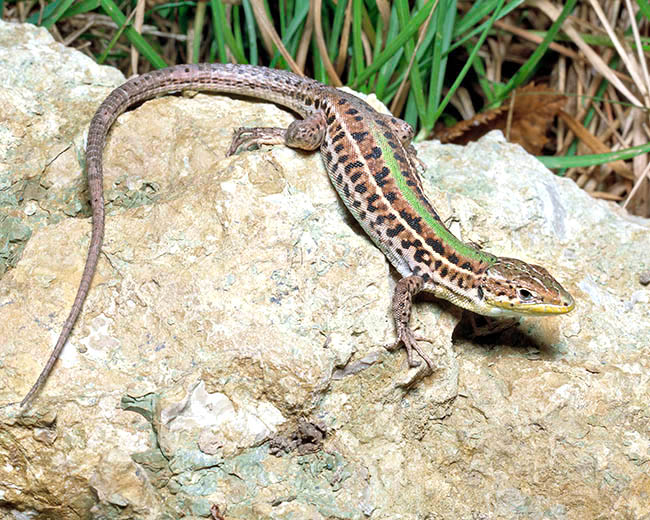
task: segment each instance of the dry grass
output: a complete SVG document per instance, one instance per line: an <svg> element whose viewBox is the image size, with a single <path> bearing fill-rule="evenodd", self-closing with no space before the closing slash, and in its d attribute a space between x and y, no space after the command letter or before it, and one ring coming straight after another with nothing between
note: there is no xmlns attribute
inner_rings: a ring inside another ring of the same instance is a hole
<svg viewBox="0 0 650 520"><path fill-rule="evenodd" d="M646 16L639 16L640 26L630 13L638 13L638 4L630 0L583 0L562 26L563 41L553 42L545 58L543 71L534 81L547 83L552 90L567 95L568 101L551 130L553 139L545 145L545 154L562 156L606 153L649 143L650 78L647 65L648 51L643 51L642 40L649 48L650 25ZM528 59L562 9L562 2L549 0L530 0L495 25L496 29L485 42L481 52L488 81L501 82ZM650 168L647 154L641 154L632 159L613 161L604 165L566 169L564 173L594 197L618 202L633 214L650 217ZM309 74L308 50L312 37L323 58L323 65L334 84L341 85L347 67L351 66L348 52L352 22L352 2L348 4L339 44L341 50L333 63L327 56L323 27L320 8L322 0L312 0L311 9L297 51L292 55L284 46L276 30L277 22L269 18L261 2L254 0L251 4L258 27L261 44L269 56L276 46L292 70L299 74ZM139 0L132 12L134 27L141 33L155 38L167 63L180 63L192 58L192 27L184 34L175 18L165 18L154 13L150 18L156 25L144 24L144 11L160 1ZM118 29L109 17L93 13L64 18L51 28L55 38L92 56L99 55ZM476 84L467 83L455 93L452 104L463 117L471 118L483 109ZM113 49L121 55L111 62L127 74L146 71L150 67L123 37ZM34 0L5 5L4 18L20 21L42 8L42 4ZM362 28L363 52L368 62L373 60L375 30L365 17ZM409 85L406 74L404 83L392 100L391 108L398 113L403 109ZM377 0L377 6L385 29L391 6L386 0ZM205 9L207 0L199 0L196 10ZM200 50L200 59L205 59L208 42ZM226 16L231 17L231 8L226 4ZM468 10L471 4L461 4L459 8Z"/></svg>
<svg viewBox="0 0 650 520"><path fill-rule="evenodd" d="M577 139L577 155L606 153L648 143L650 136L649 118L650 110L650 82L647 63L648 52L642 52L641 37L650 35L650 27L646 18L640 27L629 13L638 11L630 2L589 0L580 4L574 16L569 17L562 28L569 41L565 43L554 43L551 48L555 55L548 77L551 89L568 96L568 103L559 116L554 133L554 143L546 145L557 155L566 155ZM619 202L633 214L650 217L650 169L647 153L626 161L613 161L604 165L569 169L564 173L595 197ZM501 31L489 38L483 51L488 79L497 82L502 80L505 68L525 61L542 38L536 31L545 31L559 14L562 4L548 0L530 0L527 5L533 8L525 20L535 29L523 29L518 11L496 24ZM459 92L456 101L466 118L472 117L476 112L467 93ZM598 37L604 42L608 40L614 44L600 46L587 44L588 36ZM605 79L609 83L600 98L596 96ZM616 71L610 65L615 56L622 65Z"/></svg>

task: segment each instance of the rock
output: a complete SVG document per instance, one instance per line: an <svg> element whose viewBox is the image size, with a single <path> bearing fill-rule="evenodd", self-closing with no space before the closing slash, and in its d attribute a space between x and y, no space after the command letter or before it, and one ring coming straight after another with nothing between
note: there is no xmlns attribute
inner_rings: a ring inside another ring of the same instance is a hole
<svg viewBox="0 0 650 520"><path fill-rule="evenodd" d="M649 288L638 284L638 273L650 268L650 222L627 217L611 204L591 199L570 181L555 177L538 162L495 132L467 147L423 143L416 146L427 167L424 186L443 217L454 216L453 231L493 252L543 264L577 297L577 309L565 317L526 319L518 328L481 342L450 338L461 314L457 308L434 300L417 303L412 323L433 342L425 345L439 368L430 378L407 368L404 351L389 353L382 347L395 339L389 303L397 276L336 197L318 156L276 147L224 157L234 127L288 125L294 117L272 105L200 94L156 99L120 117L105 149L106 235L99 267L81 317L47 384L25 416L9 405L0 411L0 502L5 511L63 519L83 517L144 518L209 517L213 503L228 519L281 518L640 518L650 513L648 378L650 321ZM0 404L19 401L37 377L69 311L87 252L90 224L83 169L83 143L89 120L100 101L124 79L116 72L53 42L45 30L0 22L0 63L0 150L0 231L6 271L0 280L0 318L4 342L0 355Z"/></svg>

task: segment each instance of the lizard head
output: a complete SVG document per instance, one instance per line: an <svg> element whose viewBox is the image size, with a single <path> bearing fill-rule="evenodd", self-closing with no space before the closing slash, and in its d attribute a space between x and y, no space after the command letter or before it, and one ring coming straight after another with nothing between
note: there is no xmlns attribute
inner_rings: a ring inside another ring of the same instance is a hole
<svg viewBox="0 0 650 520"><path fill-rule="evenodd" d="M562 314L570 312L576 306L573 297L541 266L526 263L520 260L508 258L498 258L485 272L479 288L491 316L534 315Z"/></svg>

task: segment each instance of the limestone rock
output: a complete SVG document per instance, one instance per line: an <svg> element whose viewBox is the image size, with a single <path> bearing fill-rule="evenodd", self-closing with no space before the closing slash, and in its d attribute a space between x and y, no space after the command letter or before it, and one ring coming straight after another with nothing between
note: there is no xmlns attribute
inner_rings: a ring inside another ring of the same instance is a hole
<svg viewBox="0 0 650 520"><path fill-rule="evenodd" d="M234 127L288 125L294 117L272 105L203 94L158 98L122 116L114 126L105 151L106 235L98 271L81 317L49 381L26 415L19 417L15 405L0 409L0 508L8 514L46 515L50 518L205 518L216 503L229 519L276 519L641 518L650 513L649 367L650 287L639 284L639 273L650 270L650 223L625 216L610 204L592 200L571 182L555 177L530 156L495 133L467 147L418 144L419 156L427 165L424 186L443 217L454 216L453 231L491 251L545 265L576 297L577 309L567 316L527 320L489 342L450 339L461 312L447 303L427 300L417 305L412 323L433 342L425 345L439 368L430 378L407 368L404 352L388 353L382 346L395 340L389 302L397 276L338 200L317 154L302 154L280 146L224 157ZM45 30L0 23L0 155L0 251L9 251L0 283L0 404L20 400L41 370L72 304L87 251L90 227L83 172L83 142L91 115L103 98L124 79L117 73L53 42Z"/></svg>

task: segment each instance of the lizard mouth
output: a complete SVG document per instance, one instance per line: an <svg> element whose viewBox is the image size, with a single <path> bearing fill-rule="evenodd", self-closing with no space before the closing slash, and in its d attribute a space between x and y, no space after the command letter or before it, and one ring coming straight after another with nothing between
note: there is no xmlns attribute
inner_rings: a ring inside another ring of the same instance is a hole
<svg viewBox="0 0 650 520"><path fill-rule="evenodd" d="M494 306L505 311L509 311L515 314L536 315L556 315L570 313L575 307L575 301L568 293L562 297L561 302L555 303L538 302L530 303L523 303L521 302L513 304L511 302L498 300L491 302Z"/></svg>

